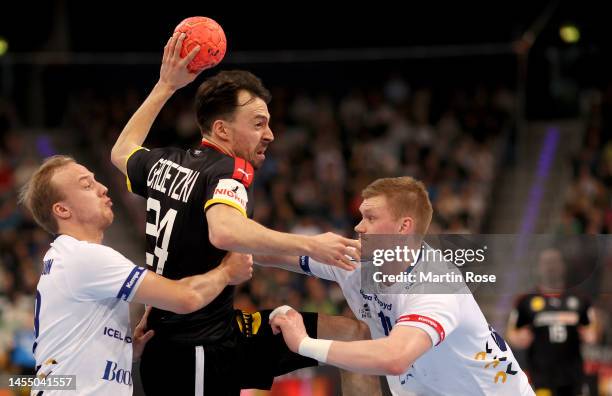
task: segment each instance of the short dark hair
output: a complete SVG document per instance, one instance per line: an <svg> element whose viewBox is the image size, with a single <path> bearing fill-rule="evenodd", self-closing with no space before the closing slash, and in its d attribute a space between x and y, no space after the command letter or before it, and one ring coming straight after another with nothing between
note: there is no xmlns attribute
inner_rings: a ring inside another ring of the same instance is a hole
<svg viewBox="0 0 612 396"><path fill-rule="evenodd" d="M230 71L223 71L202 83L198 89L196 96L196 115L198 124L202 134L210 134L214 122L218 119L230 119L237 107L242 105L238 103L238 95L240 91L246 91L255 97L261 98L266 104L270 102L271 98L271 94L264 86L260 79L248 71L236 70Z"/></svg>

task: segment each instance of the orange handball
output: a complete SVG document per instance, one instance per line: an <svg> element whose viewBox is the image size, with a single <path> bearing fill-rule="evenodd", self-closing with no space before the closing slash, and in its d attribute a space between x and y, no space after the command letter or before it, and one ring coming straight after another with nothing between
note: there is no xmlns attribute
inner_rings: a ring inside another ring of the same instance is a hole
<svg viewBox="0 0 612 396"><path fill-rule="evenodd" d="M217 22L212 19L205 17L196 16L184 19L175 29L175 33L180 32L186 34L180 53L181 59L189 54L192 49L198 45L200 46L200 50L193 60L188 65L188 70L193 73L216 66L225 56L227 44L225 34L222 28Z"/></svg>

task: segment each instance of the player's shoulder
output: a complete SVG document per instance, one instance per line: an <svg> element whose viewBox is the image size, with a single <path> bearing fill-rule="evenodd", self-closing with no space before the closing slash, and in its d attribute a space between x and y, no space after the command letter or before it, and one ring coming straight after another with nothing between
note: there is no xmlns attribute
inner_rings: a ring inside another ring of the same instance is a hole
<svg viewBox="0 0 612 396"><path fill-rule="evenodd" d="M193 157L201 161L205 164L208 164L212 170L228 170L233 169L234 165L234 160L235 158L215 150L204 147L205 148L193 149L190 152Z"/></svg>
<svg viewBox="0 0 612 396"><path fill-rule="evenodd" d="M216 178L230 178L238 181L248 188L254 180L254 169L250 162L240 157L232 157L213 151L210 154L212 160L208 171Z"/></svg>
<svg viewBox="0 0 612 396"><path fill-rule="evenodd" d="M179 160L186 155L186 150L176 147L169 146L165 147L161 147L155 148L148 150L148 154L152 157L156 157L173 160Z"/></svg>
<svg viewBox="0 0 612 396"><path fill-rule="evenodd" d="M590 307L592 303L591 299L586 293L579 291L573 291L571 292L565 293L563 297L565 301L566 306L570 309L575 310L586 307Z"/></svg>
<svg viewBox="0 0 612 396"><path fill-rule="evenodd" d="M532 291L524 294L519 295L515 298L514 307L516 309L520 312L533 314L547 309L549 306L548 300L551 296L551 295L543 293L537 290Z"/></svg>
<svg viewBox="0 0 612 396"><path fill-rule="evenodd" d="M175 157L180 155L186 151L176 147L169 146L152 148L142 146L135 149L129 158L135 158L139 156L143 156L148 159L155 158L167 158L171 156Z"/></svg>
<svg viewBox="0 0 612 396"><path fill-rule="evenodd" d="M66 234L60 234L51 244L52 247L56 254L63 256L63 258L69 259L82 252L84 248L88 245L88 242L83 241Z"/></svg>
<svg viewBox="0 0 612 396"><path fill-rule="evenodd" d="M450 312L457 315L475 309L479 309L477 304L471 294L455 293L431 293L426 289L420 289L410 292L393 294L390 300L396 303L398 308L402 310L406 309L410 310L419 309L424 309L429 311L444 312Z"/></svg>
<svg viewBox="0 0 612 396"><path fill-rule="evenodd" d="M411 271L413 282L407 286L410 293L428 294L437 295L460 295L467 294L471 295L471 291L465 282L462 274L458 267L452 262L426 254L431 250L427 249L422 258L413 266Z"/></svg>
<svg viewBox="0 0 612 396"><path fill-rule="evenodd" d="M60 243L65 247L64 251L63 258L67 264L78 262L81 263L84 261L88 262L100 259L107 259L119 255L119 253L110 247L100 244L79 240L67 235L62 235L57 239L61 239Z"/></svg>
<svg viewBox="0 0 612 396"><path fill-rule="evenodd" d="M96 254L96 252L92 252L88 247L88 243L77 239L69 235L61 234L52 243L51 248L44 258L45 266L49 265L53 265L54 270L53 273L57 273L58 269L63 270L73 271L73 268L80 268L83 263L91 260L91 256ZM59 265L54 265L51 263L62 263Z"/></svg>
<svg viewBox="0 0 612 396"><path fill-rule="evenodd" d="M590 300L590 298L588 294L582 291L578 290L572 290L564 293L563 292L563 296L567 298L570 297L574 297L582 301L586 301Z"/></svg>

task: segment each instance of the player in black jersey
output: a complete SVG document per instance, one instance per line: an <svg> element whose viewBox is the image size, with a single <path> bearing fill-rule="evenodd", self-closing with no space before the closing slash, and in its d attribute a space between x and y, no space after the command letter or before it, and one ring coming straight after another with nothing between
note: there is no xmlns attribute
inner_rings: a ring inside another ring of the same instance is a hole
<svg viewBox="0 0 612 396"><path fill-rule="evenodd" d="M594 321L595 315L588 299L565 289L565 269L563 260L559 250L547 249L540 253L538 265L538 287L535 291L518 298L515 308L510 316L507 332L507 338L510 343L518 348L527 348L527 357L530 377L538 395L559 396L573 396L582 394L583 380L583 363L580 351L581 341L593 343L597 340L597 327Z"/></svg>
<svg viewBox="0 0 612 396"><path fill-rule="evenodd" d="M165 47L159 80L148 97L128 122L112 150L111 160L127 177L128 188L147 199L147 245L146 262L159 274L172 279L214 270L228 251L248 254L309 255L322 262L349 270L355 268L349 257L358 259L359 242L332 233L310 236L293 235L270 230L249 219L253 211L252 184L255 170L263 163L267 146L273 141L267 106L271 96L257 77L245 71L222 72L206 81L199 87L196 99L197 118L203 137L201 147L187 151L173 148L145 149L142 145L157 115L174 92L194 80L197 75L188 73L186 66L197 52L197 48L184 59L179 56L184 35L174 34ZM149 325L156 333L145 349L140 367L146 394L188 394L237 395L241 388L270 388L274 377L299 368L316 365L316 361L290 352L281 337L272 335L266 310L250 315L233 309L233 287L227 286L207 307L188 315L177 315L167 311L153 310L149 317ZM310 313L303 316L311 337L354 339L365 338L367 331L361 322L344 318L336 318ZM362 386L376 386L376 380L359 378Z"/></svg>

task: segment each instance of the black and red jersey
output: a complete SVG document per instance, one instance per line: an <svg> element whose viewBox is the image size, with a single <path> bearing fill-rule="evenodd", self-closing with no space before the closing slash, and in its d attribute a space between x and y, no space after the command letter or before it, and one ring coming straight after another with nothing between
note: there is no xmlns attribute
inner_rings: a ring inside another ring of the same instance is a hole
<svg viewBox="0 0 612 396"><path fill-rule="evenodd" d="M580 352L580 344L579 327L589 324L588 312L590 304L588 299L572 293L552 294L536 292L521 296L517 301L513 317L517 329L527 325L533 330L534 339L527 352L530 373L536 386L560 386L581 381L582 377L582 360Z"/></svg>
<svg viewBox="0 0 612 396"><path fill-rule="evenodd" d="M226 155L213 145L205 144L196 149L184 150L174 148L138 149L127 160L128 188L133 192L147 199L146 250L146 262L150 269L170 279L178 279L208 272L219 265L226 253L211 244L205 211L214 204L225 204L234 208L247 217L252 217L253 203L251 188L254 175L253 166L243 159ZM209 304L198 311L185 315L154 309L149 316L149 326L156 331L156 337L193 344L207 344L223 339L231 334L231 324L234 319L233 298L233 287L228 286Z"/></svg>

